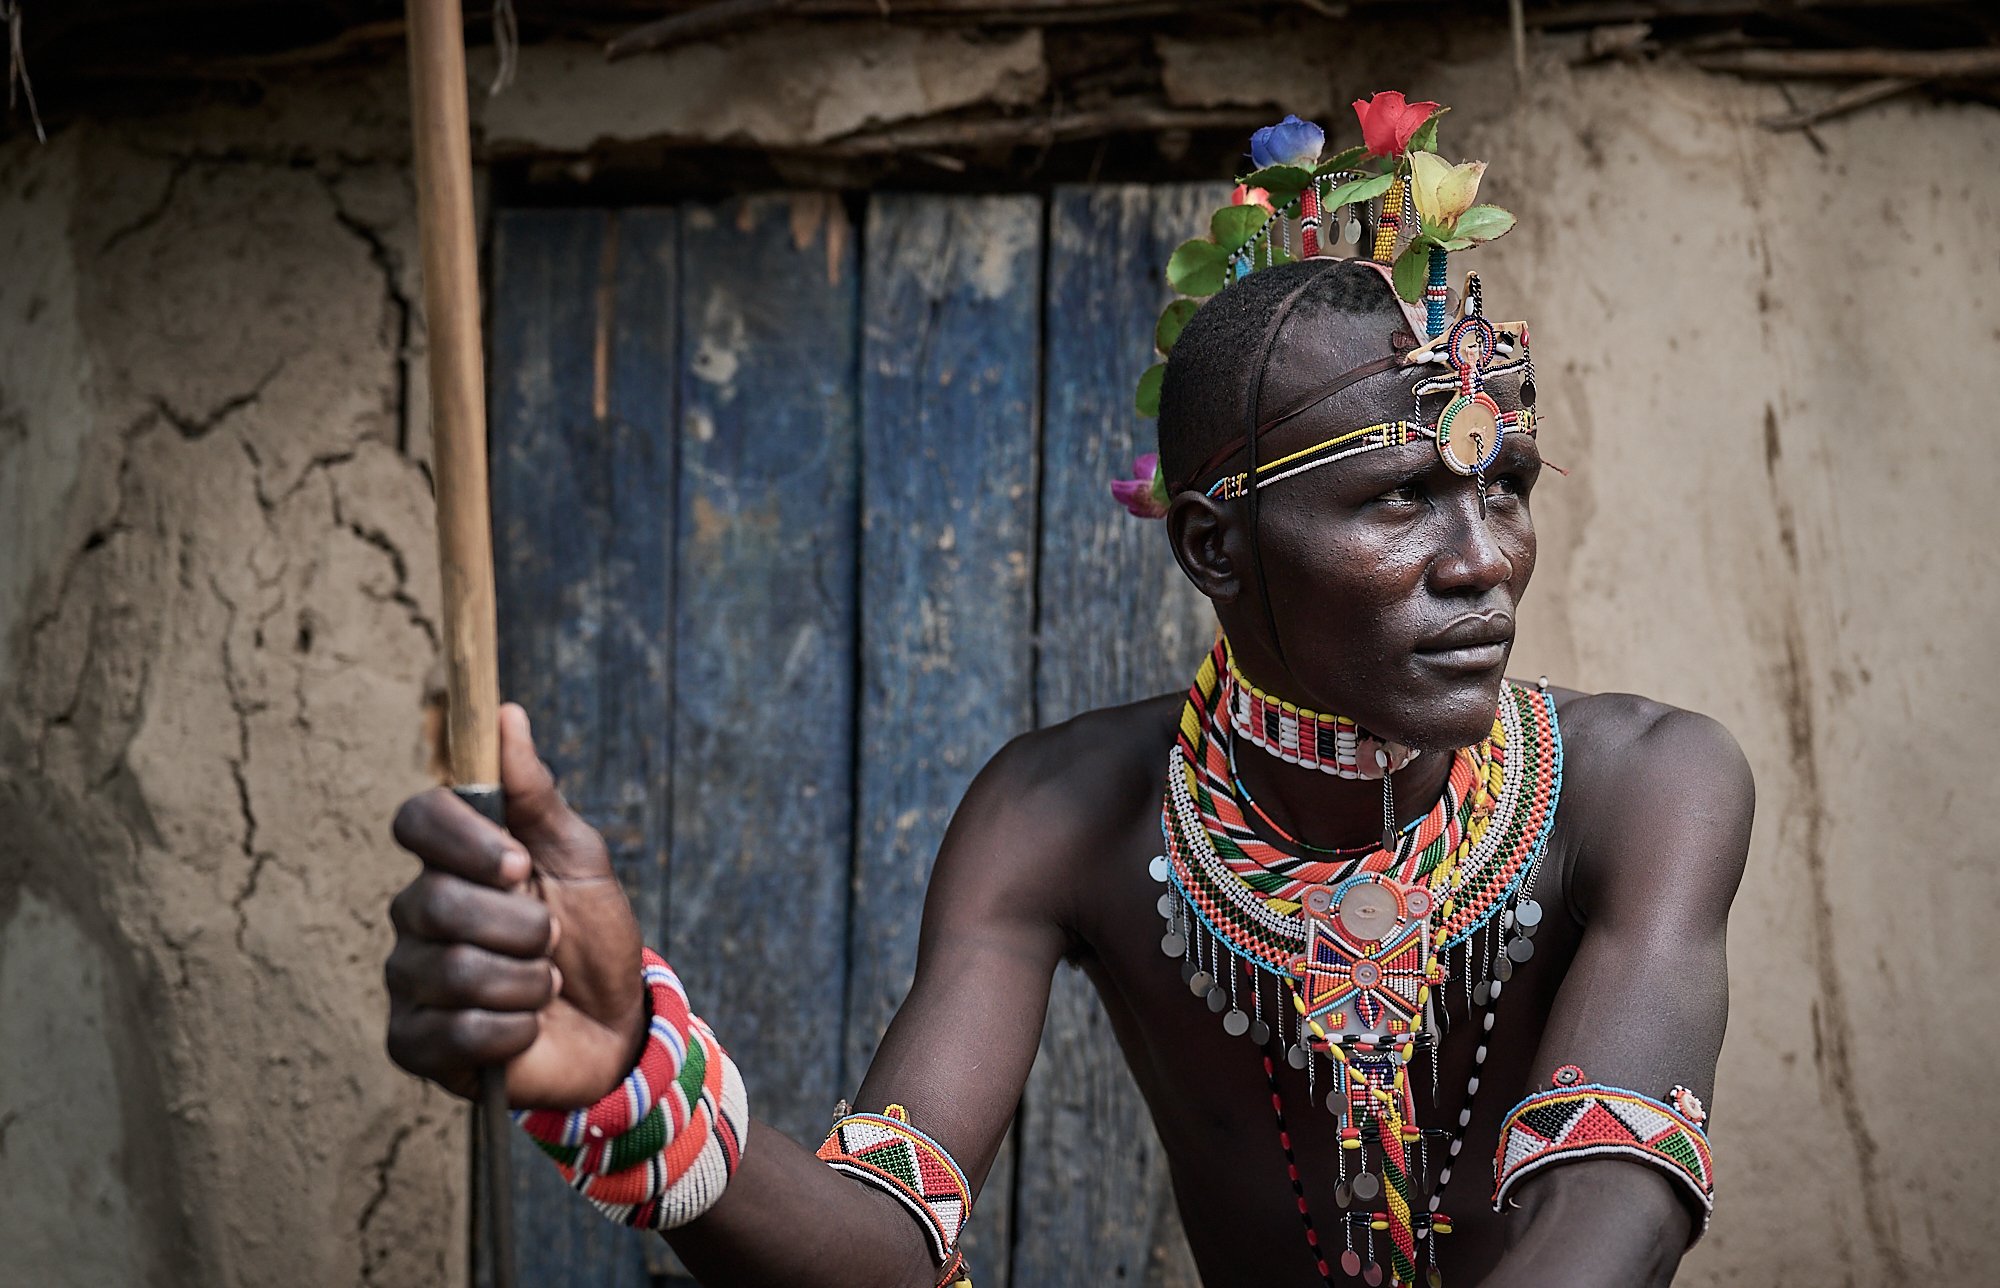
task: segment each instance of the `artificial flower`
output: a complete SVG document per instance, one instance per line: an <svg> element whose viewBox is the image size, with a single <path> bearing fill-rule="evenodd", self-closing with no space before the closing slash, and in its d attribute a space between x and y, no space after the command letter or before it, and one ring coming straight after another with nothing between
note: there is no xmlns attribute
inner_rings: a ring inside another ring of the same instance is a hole
<svg viewBox="0 0 2000 1288"><path fill-rule="evenodd" d="M1147 453L1134 458L1131 477L1111 480L1110 487L1113 497L1135 517L1146 519L1164 518L1168 509L1164 481L1158 470L1158 453Z"/></svg>
<svg viewBox="0 0 2000 1288"><path fill-rule="evenodd" d="M1441 106L1435 102L1408 103L1400 91L1383 91L1363 100L1355 100L1353 106L1361 125L1364 145L1369 156L1381 158L1396 156L1406 150L1417 132Z"/></svg>
<svg viewBox="0 0 2000 1288"><path fill-rule="evenodd" d="M1261 187L1249 187L1244 184L1238 184L1232 192L1231 200L1233 205L1238 206L1253 204L1260 206L1267 212L1274 213L1269 191Z"/></svg>
<svg viewBox="0 0 2000 1288"><path fill-rule="evenodd" d="M1455 228L1460 218L1474 203L1486 165L1482 162L1469 162L1454 166L1435 153L1420 151L1412 154L1412 196L1425 224L1447 231Z"/></svg>
<svg viewBox="0 0 2000 1288"><path fill-rule="evenodd" d="M1259 129L1252 135L1251 152L1254 165L1259 169L1275 165L1289 165L1310 168L1317 164L1325 139L1324 131L1317 125L1290 114L1277 124Z"/></svg>

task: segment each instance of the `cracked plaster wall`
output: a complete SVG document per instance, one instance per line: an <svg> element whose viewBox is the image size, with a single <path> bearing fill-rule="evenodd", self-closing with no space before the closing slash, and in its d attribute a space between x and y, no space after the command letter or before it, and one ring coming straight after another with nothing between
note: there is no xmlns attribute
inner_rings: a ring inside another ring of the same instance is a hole
<svg viewBox="0 0 2000 1288"><path fill-rule="evenodd" d="M420 718L435 644L421 369L396 76L302 78L256 110L73 129L48 147L0 150L0 959L0 1040L49 1053L0 1067L0 1195L44 1186L62 1201L0 1206L0 1234L59 1285L143 1265L153 1283L438 1283L460 1273L461 1169L455 1110L394 1072L380 1053L382 909L408 869L383 835L393 802L425 780ZM1548 455L1574 472L1537 493L1544 554L1515 668L1591 688L1628 688L1716 714L1738 734L1760 775L1753 861L1731 933L1733 1016L1715 1109L1723 1200L1682 1284L1825 1285L1912 1278L1976 1282L1997 1229L1976 1126L2000 1047L1996 1003L1967 987L1992 964L1983 920L2000 899L1993 844L1980 832L2000 705L1984 673L1999 600L1985 514L2000 482L1982 413L2000 402L2000 268L1970 248L2000 219L2000 133L1988 108L1890 104L1800 137L1758 129L1777 93L1676 68L1539 69L1525 95L1493 59L1441 46L1354 71L1280 41L1300 102L1388 79L1457 105L1454 146L1494 160L1490 195L1523 213L1523 228L1482 259L1492 301L1527 300L1543 361ZM1170 91L1190 102L1234 102L1246 83L1227 69L1274 53L1162 46ZM628 130L582 96L506 127L529 149ZM33 1117L59 1092L107 1101L87 1133L55 1134ZM128 1223L132 1246L108 1250L87 1220L53 1240L35 1215L87 1209Z"/></svg>
<svg viewBox="0 0 2000 1288"><path fill-rule="evenodd" d="M0 1238L29 1250L25 1283L145 1282L93 1274L116 1247L158 1284L439 1284L459 1274L462 1223L458 1115L381 1057L380 959L387 941L386 901L409 871L386 837L387 810L427 780L422 711L435 655L437 594L427 472L410 410L412 205L401 163L273 155L247 130L239 147L183 146L174 133L80 125L45 147L0 153L0 331L0 510L7 544L0 554L0 823L1 1021L14 1034L50 1034L0 1087L0 1114L24 1119L0 1139L0 1194L49 1194L64 1220L27 1201L0 1206ZM91 1117L93 1129L64 1137L40 1121L57 1107ZM99 1034L74 1036L77 1012L100 1017ZM50 969L45 954L81 954L75 971ZM123 1243L100 1223L108 1212L134 1233Z"/></svg>

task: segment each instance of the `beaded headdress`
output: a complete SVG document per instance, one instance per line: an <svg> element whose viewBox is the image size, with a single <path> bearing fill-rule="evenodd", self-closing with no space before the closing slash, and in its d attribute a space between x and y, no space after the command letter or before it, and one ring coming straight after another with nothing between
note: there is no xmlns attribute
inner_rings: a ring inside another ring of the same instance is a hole
<svg viewBox="0 0 2000 1288"><path fill-rule="evenodd" d="M1295 115L1256 132L1251 143L1252 170L1240 178L1229 203L1211 216L1209 236L1182 243L1169 260L1166 279L1179 296L1161 314L1153 335L1160 358L1140 379L1134 405L1142 416L1157 416L1166 358L1203 300L1265 268L1310 259L1351 259L1369 264L1393 286L1411 333L1397 353L1342 374L1265 420L1258 399L1271 345L1304 284L1283 301L1271 321L1252 382L1246 429L1187 479L1165 479L1156 453L1137 458L1132 476L1112 482L1112 494L1138 517L1164 517L1170 495L1193 487L1221 498L1253 497L1263 487L1364 451L1430 438L1444 463L1458 474L1479 477L1494 463L1507 432L1533 432L1535 391L1526 322L1489 322L1476 274L1468 274L1455 312L1449 280L1449 255L1506 234L1516 218L1497 206L1474 203L1486 164L1448 162L1436 152L1439 119L1447 109L1390 91L1354 103L1364 141L1322 160L1325 131ZM1412 417L1351 429L1279 461L1257 461L1258 435L1308 411L1347 386L1391 370L1414 376ZM1484 387L1487 380L1505 373L1520 377L1520 410L1503 412ZM1249 457L1243 470L1217 474L1239 452ZM1425 398L1447 396L1435 413L1425 412Z"/></svg>

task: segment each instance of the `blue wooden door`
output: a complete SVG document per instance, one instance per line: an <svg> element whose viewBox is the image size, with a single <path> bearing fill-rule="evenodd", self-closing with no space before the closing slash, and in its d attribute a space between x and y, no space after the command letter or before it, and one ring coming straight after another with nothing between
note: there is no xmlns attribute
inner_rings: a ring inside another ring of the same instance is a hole
<svg viewBox="0 0 2000 1288"><path fill-rule="evenodd" d="M856 226L844 201L814 192L649 210L509 210L498 216L492 263L492 454L504 688L526 708L570 799L604 832L651 941L662 946L742 1067L757 1116L811 1145L856 1085L912 974L923 885L952 808L981 763L1016 731L1182 684L1213 629L1154 528L1123 516L1104 486L1151 437L1129 401L1165 291L1160 266L1219 196L1206 188L1061 189L1051 196L874 196ZM1182 1257L1157 1142L1087 984L1064 968L1013 1138L988 1181L966 1239L981 1288L1166 1282ZM619 1288L678 1281L665 1245L597 1221L521 1141L516 1196L522 1283Z"/></svg>

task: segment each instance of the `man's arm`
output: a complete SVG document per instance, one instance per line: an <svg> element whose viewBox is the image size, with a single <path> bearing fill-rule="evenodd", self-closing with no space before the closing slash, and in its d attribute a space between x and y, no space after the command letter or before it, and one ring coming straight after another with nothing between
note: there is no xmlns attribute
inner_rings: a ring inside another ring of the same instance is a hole
<svg viewBox="0 0 2000 1288"><path fill-rule="evenodd" d="M1568 895L1586 927L1544 1032L1531 1091L1548 1088L1556 1068L1575 1064L1589 1082L1628 1089L1662 1101L1677 1083L1709 1099L1727 1018L1726 922L1746 857L1755 795L1748 765L1729 733L1711 719L1621 695L1581 699L1566 735L1566 762L1575 769L1560 808L1573 813L1576 859ZM1509 1199L1518 1202L1509 1249L1485 1284L1489 1288L1560 1284L1580 1288L1669 1284L1696 1224L1687 1197L1664 1172L1640 1162L1611 1157L1571 1161L1523 1178Z"/></svg>
<svg viewBox="0 0 2000 1288"><path fill-rule="evenodd" d="M397 815L396 836L425 866L391 906L398 941L385 970L390 996L389 1051L398 1064L464 1096L480 1065L506 1061L510 1100L521 1106L580 1107L609 1091L634 1064L646 1024L636 924L617 884L601 836L567 806L534 752L524 714L511 705L502 711L503 774L510 832L502 832L442 790L412 798ZM889 1101L906 1105L913 1125L952 1152L976 1193L998 1152L1032 1064L1064 936L1053 908L1069 822L1080 816L1055 774L1036 771L1044 754L1022 739L997 756L975 781L948 832L927 895L916 980L866 1079L857 1108L879 1112ZM833 1171L804 1147L753 1121L739 1168L716 1205L669 1237L690 1268L707 1283L931 1288L938 1273L917 1222L893 1200ZM728 1016L715 1016L720 1041L728 1046Z"/></svg>
<svg viewBox="0 0 2000 1288"><path fill-rule="evenodd" d="M1060 888L1054 877L1076 816L1056 777L1036 771L1037 751L1019 740L1000 753L974 781L948 829L926 893L915 980L874 1057L854 1104L858 1111L879 1112L892 1103L905 1106L911 1124L949 1150L977 1194L1002 1146L1040 1041L1053 973L1066 944L1053 900ZM720 1284L902 1285L931 1288L938 1274L916 1221L890 1197L837 1174L804 1149L759 1124L752 1135L742 1168L711 1212L667 1237L702 1282Z"/></svg>

